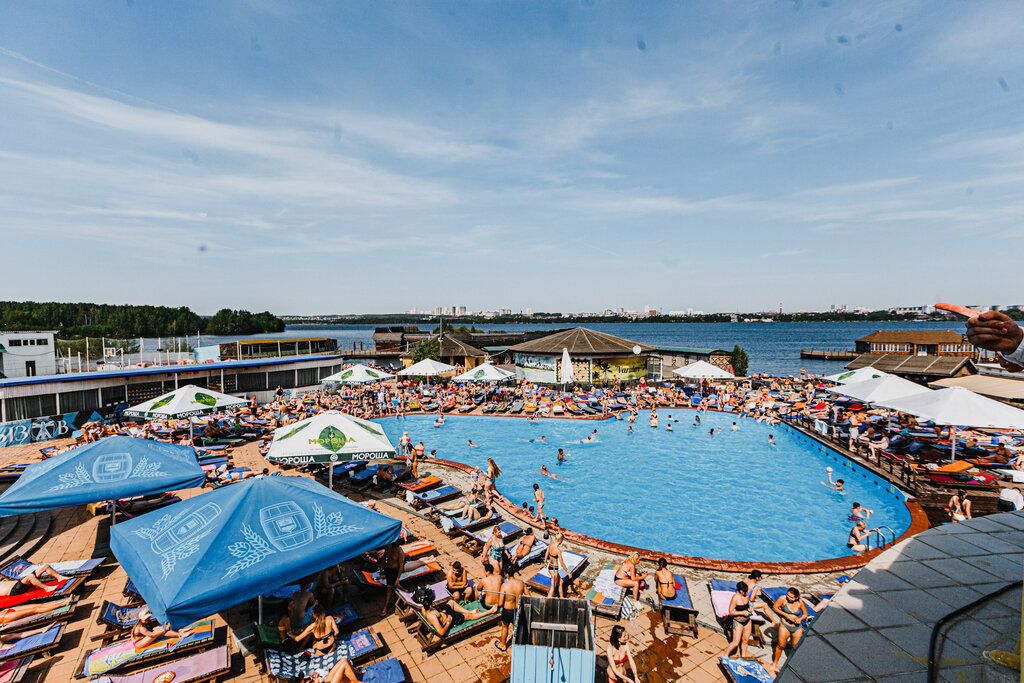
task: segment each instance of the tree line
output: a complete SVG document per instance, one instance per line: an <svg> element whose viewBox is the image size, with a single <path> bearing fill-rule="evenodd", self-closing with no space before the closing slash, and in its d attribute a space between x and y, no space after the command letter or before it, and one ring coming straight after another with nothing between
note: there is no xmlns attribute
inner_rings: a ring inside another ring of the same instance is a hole
<svg viewBox="0 0 1024 683"><path fill-rule="evenodd" d="M45 302L14 302L0 301L0 329L13 330L56 330L61 337L155 337L192 335L198 333L213 335L240 335L284 331L285 322L268 312L253 313L245 310L221 309L213 317L202 317L186 307L177 307Z"/></svg>

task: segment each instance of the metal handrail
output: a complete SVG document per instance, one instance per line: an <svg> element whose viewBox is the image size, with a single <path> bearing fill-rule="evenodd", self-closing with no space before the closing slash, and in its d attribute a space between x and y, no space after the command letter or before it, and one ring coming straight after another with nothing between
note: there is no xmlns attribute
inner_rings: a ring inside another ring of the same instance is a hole
<svg viewBox="0 0 1024 683"><path fill-rule="evenodd" d="M870 550L870 543L871 535L877 533L879 540L879 545L875 548L883 548L891 543L894 544L896 539L896 533L889 527L885 525L869 530L866 538L868 547ZM892 537L891 541L887 542L885 535L882 531L883 529L888 530Z"/></svg>
<svg viewBox="0 0 1024 683"><path fill-rule="evenodd" d="M937 679L937 665L935 651L940 630L947 622L988 601L1023 585L1024 581L1019 580L1006 585L999 589L989 593L976 600L949 613L939 619L932 629L929 643L928 656L928 666L927 679L928 683L934 683Z"/></svg>

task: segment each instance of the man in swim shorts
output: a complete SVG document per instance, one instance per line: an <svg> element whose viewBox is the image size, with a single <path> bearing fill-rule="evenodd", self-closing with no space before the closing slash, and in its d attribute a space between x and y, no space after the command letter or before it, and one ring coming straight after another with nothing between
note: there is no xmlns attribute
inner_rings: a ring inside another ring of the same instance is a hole
<svg viewBox="0 0 1024 683"><path fill-rule="evenodd" d="M537 509L537 518L544 522L544 515L543 510L545 499L544 493L536 482L533 485L534 493L534 497Z"/></svg>
<svg viewBox="0 0 1024 683"><path fill-rule="evenodd" d="M507 650L511 627L514 622L520 598L525 594L525 583L511 575L511 568L506 575L505 581L500 585L501 631L499 639L495 641L496 648L500 651Z"/></svg>

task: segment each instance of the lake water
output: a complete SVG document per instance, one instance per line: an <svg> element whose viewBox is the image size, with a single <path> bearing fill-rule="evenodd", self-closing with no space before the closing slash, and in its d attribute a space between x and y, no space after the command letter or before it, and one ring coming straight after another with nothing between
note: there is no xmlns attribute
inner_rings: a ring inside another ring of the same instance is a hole
<svg viewBox="0 0 1024 683"><path fill-rule="evenodd" d="M845 322L829 323L816 322L812 323L589 323L582 326L651 345L711 348L731 351L737 343L746 350L750 357L749 373L767 373L775 375L798 374L801 367L814 374L830 374L842 371L844 364L839 362L800 360L801 348L852 350L855 340L878 330L952 330L963 334L964 326L955 322ZM375 325L311 325L307 326L289 326L283 333L251 336L241 338L279 338L321 336L337 339L341 348L350 348L361 343L373 349L372 336ZM571 327L571 323L559 324L523 324L477 325L479 329L511 331L539 330ZM203 345L232 341L236 338L203 336Z"/></svg>

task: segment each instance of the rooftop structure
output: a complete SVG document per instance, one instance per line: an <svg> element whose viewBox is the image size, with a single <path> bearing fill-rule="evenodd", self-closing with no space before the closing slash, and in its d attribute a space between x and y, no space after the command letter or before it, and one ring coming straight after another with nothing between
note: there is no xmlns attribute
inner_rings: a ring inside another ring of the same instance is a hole
<svg viewBox="0 0 1024 683"><path fill-rule="evenodd" d="M942 378L977 374L977 367L972 359L965 357L945 357L899 354L876 354L866 353L845 365L849 369L856 369L869 366L888 373L900 375L912 379L931 381Z"/></svg>
<svg viewBox="0 0 1024 683"><path fill-rule="evenodd" d="M974 356L975 350L962 334L944 330L891 330L889 331L878 331L856 340L855 350L860 353L880 353L923 356Z"/></svg>
<svg viewBox="0 0 1024 683"><path fill-rule="evenodd" d="M0 331L0 377L20 377L53 374L57 372L55 353L55 331Z"/></svg>

